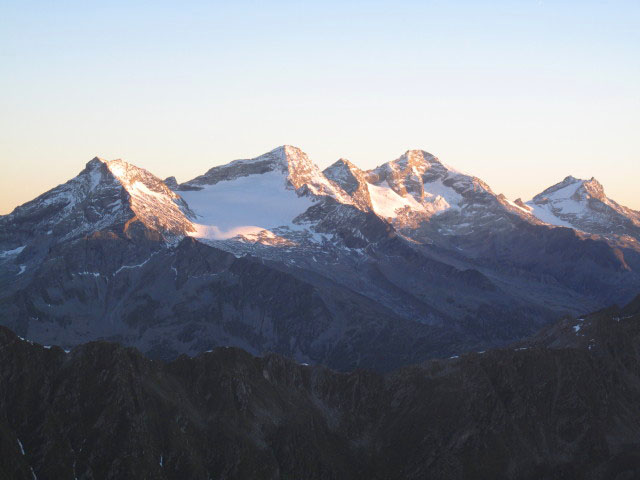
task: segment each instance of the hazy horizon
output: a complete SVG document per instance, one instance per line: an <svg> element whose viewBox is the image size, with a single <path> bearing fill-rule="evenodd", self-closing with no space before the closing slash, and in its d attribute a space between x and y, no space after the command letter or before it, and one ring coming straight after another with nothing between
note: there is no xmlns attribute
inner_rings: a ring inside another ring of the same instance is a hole
<svg viewBox="0 0 640 480"><path fill-rule="evenodd" d="M134 4L119 1L94 7L75 1L54 4L34 2L0 6L0 162L0 215L6 212L76 175L92 157L121 158L163 178L173 175L183 182L227 161L260 155L283 143L298 146L322 169L343 156L366 170L396 158L409 149L425 149L453 167L485 180L495 192L526 200L570 174L579 178L598 178L610 199L640 211L640 196L635 185L640 175L640 3L625 0L608 6L598 2L564 2L560 5L538 0L517 2L368 2L325 2L320 5L303 5L292 2L203 2Z"/></svg>

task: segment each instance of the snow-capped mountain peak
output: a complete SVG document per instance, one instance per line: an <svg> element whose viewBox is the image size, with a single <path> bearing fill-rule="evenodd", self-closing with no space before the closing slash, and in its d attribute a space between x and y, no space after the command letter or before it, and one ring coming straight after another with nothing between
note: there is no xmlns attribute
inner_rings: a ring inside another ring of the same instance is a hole
<svg viewBox="0 0 640 480"><path fill-rule="evenodd" d="M183 235L195 231L188 217L193 215L181 197L173 191L160 179L146 170L119 159L104 162L107 168L125 190L129 198L129 206L134 213L136 219L149 228L172 235Z"/></svg>
<svg viewBox="0 0 640 480"><path fill-rule="evenodd" d="M547 201L565 200L571 198L577 201L588 198L595 198L599 200L603 200L607 198L601 183L593 177L588 180L580 179L570 175L566 177L560 182L548 188L534 197L532 201L538 203L544 203Z"/></svg>
<svg viewBox="0 0 640 480"><path fill-rule="evenodd" d="M86 164L85 168L75 177L17 208L9 215L2 217L2 224L19 226L25 241L35 238L41 238L50 241L64 241L102 230L120 231L126 233L137 224L167 239L181 236L193 231L187 205L159 179L145 170L119 160L109 161L96 157Z"/></svg>
<svg viewBox="0 0 640 480"><path fill-rule="evenodd" d="M178 190L191 190L200 188L206 185L214 185L223 181L232 181L244 177L255 175L260 175L272 172L283 174L286 182L296 190L305 188L314 195L325 195L332 196L341 201L348 201L343 191L336 185L329 181L303 151L296 147L283 145L255 158L235 160L224 165L213 167L204 174L179 186Z"/></svg>
<svg viewBox="0 0 640 480"><path fill-rule="evenodd" d="M295 219L315 203L326 198L332 198L343 204L352 204L351 197L336 183L326 177L301 149L286 144L252 159L236 160L224 165L213 167L204 174L176 187L196 215L196 236L217 240L232 238L237 236L252 237L278 227L295 228Z"/></svg>
<svg viewBox="0 0 640 480"><path fill-rule="evenodd" d="M640 239L640 213L619 204L606 196L604 189L601 183L593 177L588 180L580 179L572 176L568 176L560 182L546 189L527 203L536 217L546 223L575 229L612 238L629 237L636 240Z"/></svg>
<svg viewBox="0 0 640 480"><path fill-rule="evenodd" d="M368 211L372 209L371 198L367 180L368 174L347 159L341 158L325 169L323 172L326 178L333 182L351 197L351 202L361 210Z"/></svg>
<svg viewBox="0 0 640 480"><path fill-rule="evenodd" d="M478 178L464 174L446 165L433 155L422 150L409 150L397 159L386 163L375 169L368 172L368 180L377 187L390 188L393 192L409 202L412 209L428 217L452 210L459 210L471 201L471 194L483 193L495 196L489 187Z"/></svg>

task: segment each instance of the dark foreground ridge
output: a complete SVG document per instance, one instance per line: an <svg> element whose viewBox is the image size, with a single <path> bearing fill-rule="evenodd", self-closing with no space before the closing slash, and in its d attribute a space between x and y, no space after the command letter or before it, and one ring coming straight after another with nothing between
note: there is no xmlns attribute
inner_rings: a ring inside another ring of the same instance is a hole
<svg viewBox="0 0 640 480"><path fill-rule="evenodd" d="M640 299L623 309L613 308L578 319L562 321L529 342L510 348L465 355L457 359L437 360L384 375L360 370L341 374L321 367L300 365L275 354L259 358L235 348L219 348L194 358L183 356L169 363L150 360L131 348L103 342L88 343L69 351L32 344L0 326L0 479L105 479L114 478L177 479L458 479L625 479L640 478Z"/></svg>

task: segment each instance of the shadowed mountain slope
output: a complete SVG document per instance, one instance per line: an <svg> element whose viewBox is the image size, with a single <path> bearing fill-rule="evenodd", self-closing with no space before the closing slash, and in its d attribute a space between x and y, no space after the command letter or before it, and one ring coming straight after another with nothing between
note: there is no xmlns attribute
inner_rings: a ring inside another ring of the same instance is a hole
<svg viewBox="0 0 640 480"><path fill-rule="evenodd" d="M637 301L624 309L613 308L577 319L567 319L519 346L426 363L382 375L361 370L342 375L320 367L300 365L273 354L259 359L235 348L220 348L193 358L181 357L170 363L151 361L134 350L103 342L84 344L67 353L56 347L43 347L20 339L7 329L0 327L0 478L71 478L244 479L306 478L311 479L563 479L631 479L640 475L640 313Z"/></svg>

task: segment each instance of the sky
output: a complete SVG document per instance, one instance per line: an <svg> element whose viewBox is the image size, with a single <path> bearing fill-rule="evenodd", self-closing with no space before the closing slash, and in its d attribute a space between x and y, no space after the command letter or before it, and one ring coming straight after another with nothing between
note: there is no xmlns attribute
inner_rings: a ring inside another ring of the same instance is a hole
<svg viewBox="0 0 640 480"><path fill-rule="evenodd" d="M121 158L163 178L174 174L182 182L233 159L253 157L286 143L302 148L322 169L342 156L367 169L396 158L409 149L425 149L456 168L484 179L496 193L526 200L568 175L584 178L596 176L612 199L640 211L640 1L540 0L486 1L290 1L178 2L8 1L0 1L0 215L76 175L92 157Z"/></svg>

